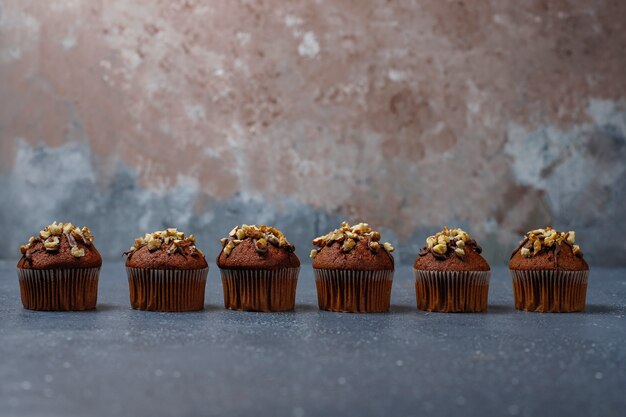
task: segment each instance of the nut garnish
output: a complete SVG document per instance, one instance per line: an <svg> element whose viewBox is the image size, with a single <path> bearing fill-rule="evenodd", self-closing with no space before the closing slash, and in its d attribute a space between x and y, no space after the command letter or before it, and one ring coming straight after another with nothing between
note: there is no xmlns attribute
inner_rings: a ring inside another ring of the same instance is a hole
<svg viewBox="0 0 626 417"><path fill-rule="evenodd" d="M570 246L574 255L582 257L582 253L579 246L575 244L575 231L559 232L551 227L546 228L536 229L528 232L518 247L521 255L528 258L536 255L542 252L549 251L555 251L555 254L559 254L560 246L564 244ZM557 261L557 256L555 256L555 264ZM516 250L514 254L518 251Z"/></svg>
<svg viewBox="0 0 626 417"><path fill-rule="evenodd" d="M310 254L310 258L314 259L317 256L318 252L318 251L314 249L312 250L311 250Z"/></svg>
<svg viewBox="0 0 626 417"><path fill-rule="evenodd" d="M233 249L247 239L253 239L257 253L262 255L268 252L268 245L284 248L292 252L295 250L294 246L287 240L282 232L276 228L263 225L259 226L245 224L241 226L235 226L230 232L228 237L221 240L224 253L228 256L231 254Z"/></svg>
<svg viewBox="0 0 626 417"><path fill-rule="evenodd" d="M228 257L232 251L232 250L235 246L234 242L233 241L229 241L227 245L223 248L224 252Z"/></svg>
<svg viewBox="0 0 626 417"><path fill-rule="evenodd" d="M36 251L41 249L33 249L37 243L41 243L44 250L50 252L57 252L61 246L61 240L64 236L66 238L70 247L71 254L76 257L81 257L85 255L84 249L78 247L79 243L85 246L90 246L94 239L87 227L79 228L70 223L54 222L40 231L37 237L32 236L26 245L20 246L20 251L27 259L31 259L32 255L32 250Z"/></svg>
<svg viewBox="0 0 626 417"><path fill-rule="evenodd" d="M47 229L50 233L51 235L56 236L61 235L63 232L63 228L64 224L62 223L57 224L57 222L52 223L54 224L49 225Z"/></svg>
<svg viewBox="0 0 626 417"><path fill-rule="evenodd" d="M53 251L58 249L60 242L59 238L56 236L52 236L45 240L44 243L44 247L49 251Z"/></svg>
<svg viewBox="0 0 626 417"><path fill-rule="evenodd" d="M437 259L443 260L447 259L454 254L459 258L463 259L467 252L469 246L474 252L481 253L482 249L465 231L459 228L451 229L445 227L442 231L426 238L425 246L419 252L419 256L426 256L429 252Z"/></svg>
<svg viewBox="0 0 626 417"><path fill-rule="evenodd" d="M347 252L348 252L353 248L356 246L356 242L354 239L350 238L346 240L345 241L342 246L342 251Z"/></svg>
<svg viewBox="0 0 626 417"><path fill-rule="evenodd" d="M164 250L169 255L179 253L185 256L204 256L202 252L195 246L196 238L192 233L188 236L174 228L167 228L167 229L145 234L143 237L136 238L132 247L124 254L130 257L136 251L145 246L151 252L159 250Z"/></svg>
<svg viewBox="0 0 626 417"><path fill-rule="evenodd" d="M389 242L379 243L381 236L379 232L371 229L367 223L359 223L351 226L346 222L342 222L341 228L333 230L325 235L314 238L312 244L322 250L327 246L331 246L336 243L340 245L341 250L346 253L350 252L360 241L365 241L370 251L376 253L382 248L389 253L393 252L394 248Z"/></svg>
<svg viewBox="0 0 626 417"><path fill-rule="evenodd" d="M156 238L152 238L147 241L147 246L149 251L153 251L161 248L162 244L164 243L163 240Z"/></svg>
<svg viewBox="0 0 626 417"><path fill-rule="evenodd" d="M71 249L71 255L77 258L85 256L85 252L83 248L78 248L77 246L73 246Z"/></svg>
<svg viewBox="0 0 626 417"><path fill-rule="evenodd" d="M447 250L447 246L444 242L444 244L438 244L433 247L432 250L437 253L441 254L445 254Z"/></svg>
<svg viewBox="0 0 626 417"><path fill-rule="evenodd" d="M573 245L575 242L575 231L569 231L567 234L567 242Z"/></svg>

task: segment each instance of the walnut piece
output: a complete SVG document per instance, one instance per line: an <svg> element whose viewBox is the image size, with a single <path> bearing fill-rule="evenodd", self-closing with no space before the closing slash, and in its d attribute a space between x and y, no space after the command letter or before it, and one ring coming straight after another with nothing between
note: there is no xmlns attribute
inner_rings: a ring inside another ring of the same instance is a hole
<svg viewBox="0 0 626 417"><path fill-rule="evenodd" d="M346 222L342 222L341 227L330 232L325 235L314 238L312 244L321 250L325 247L338 243L343 252L348 252L352 250L359 241L365 241L369 250L375 253L383 247L387 252L391 252L395 249L389 243L381 245L379 242L381 238L380 232L374 230L366 223L359 223L351 226Z"/></svg>
<svg viewBox="0 0 626 417"><path fill-rule="evenodd" d="M294 248L284 236L282 232L274 227L251 225L245 224L241 226L235 226L230 232L228 237L221 240L224 253L228 256L231 254L233 249L247 239L255 239L255 248L257 252L262 255L267 253L268 244L285 248L290 251L294 251Z"/></svg>
<svg viewBox="0 0 626 417"><path fill-rule="evenodd" d="M435 252L441 254L445 254L447 251L447 246L445 243L441 243L436 245L431 249Z"/></svg>
<svg viewBox="0 0 626 417"><path fill-rule="evenodd" d="M71 249L71 255L77 258L83 257L85 256L85 252L83 248L78 248L77 246L73 246Z"/></svg>
<svg viewBox="0 0 626 417"><path fill-rule="evenodd" d="M203 254L195 245L196 240L195 235L191 234L187 236L176 228L167 228L164 230L155 231L151 233L147 233L142 237L136 238L132 247L133 249L124 254L131 256L137 250L145 246L151 252L164 248L165 252L169 255L179 253L183 255L199 255L203 256Z"/></svg>
<svg viewBox="0 0 626 417"><path fill-rule="evenodd" d="M27 256L27 252L36 242L42 242L45 250L51 252L56 252L60 247L60 242L61 236L65 236L72 251L78 253L79 250L77 238L86 246L91 245L94 239L87 227L79 228L70 223L64 223L54 222L39 232L38 237L30 237L28 244L20 247L20 251Z"/></svg>
<svg viewBox="0 0 626 417"><path fill-rule="evenodd" d="M529 257L535 256L544 250L552 250L565 242L567 244L573 247L575 243L575 232L572 231L560 233L551 227L547 227L529 231L526 235L528 242L525 247L520 249L522 256ZM577 254L578 256L582 256L582 253L578 247Z"/></svg>

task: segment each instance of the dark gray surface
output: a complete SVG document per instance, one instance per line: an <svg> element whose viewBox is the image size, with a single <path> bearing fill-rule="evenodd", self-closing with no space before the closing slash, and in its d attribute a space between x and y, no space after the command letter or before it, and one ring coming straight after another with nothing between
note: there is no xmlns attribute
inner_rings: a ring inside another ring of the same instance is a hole
<svg viewBox="0 0 626 417"><path fill-rule="evenodd" d="M375 315L338 314L318 311L310 265L303 265L299 283L296 312L279 314L246 313L223 310L218 271L211 265L207 295L207 310L197 313L169 314L134 311L129 308L125 274L122 263L106 264L100 276L99 310L85 313L32 313L21 308L14 262L0 264L0 414L4 416L84 416L89 415L164 416L220 415L239 416L406 416L423 415L622 416L626 405L626 279L626 269L593 269L590 280L587 312L579 314L539 314L519 312L512 309L512 293L507 269L496 268L492 277L489 314L428 314L416 310L411 268L407 265L396 270L391 313Z"/></svg>

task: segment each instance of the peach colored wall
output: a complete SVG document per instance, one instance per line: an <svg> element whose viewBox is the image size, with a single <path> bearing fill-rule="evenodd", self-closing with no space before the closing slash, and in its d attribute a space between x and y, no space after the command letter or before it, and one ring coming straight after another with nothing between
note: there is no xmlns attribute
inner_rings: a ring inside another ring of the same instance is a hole
<svg viewBox="0 0 626 417"><path fill-rule="evenodd" d="M146 229L174 225L197 233L213 256L217 239L235 223L270 222L284 227L301 255L308 253L310 237L344 219L369 221L398 243L403 260L411 258L427 233L444 224L463 226L482 241L490 260L503 262L523 231L548 224L577 231L582 248L593 263L626 263L626 226L622 218L626 199L626 1L523 1L277 1L43 1L3 0L0 4L0 225L8 237L0 243L0 257L15 257L17 245L47 222L66 219L91 226L105 255L115 256Z"/></svg>

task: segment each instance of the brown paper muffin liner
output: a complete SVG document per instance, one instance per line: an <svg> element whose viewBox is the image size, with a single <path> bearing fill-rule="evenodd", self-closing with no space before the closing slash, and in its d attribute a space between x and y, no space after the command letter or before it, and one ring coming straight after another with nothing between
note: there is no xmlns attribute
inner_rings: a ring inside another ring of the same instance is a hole
<svg viewBox="0 0 626 417"><path fill-rule="evenodd" d="M259 269L255 270L242 270L220 269L222 279L225 308L235 310L266 312L294 311L297 282L300 268L295 268L284 268L272 270Z"/></svg>
<svg viewBox="0 0 626 417"><path fill-rule="evenodd" d="M167 270L132 268L127 268L130 297L130 302L133 309L166 312L176 312L195 311L204 309L205 289L208 272L208 268L193 270Z"/></svg>
<svg viewBox="0 0 626 417"><path fill-rule="evenodd" d="M414 269L417 306L420 310L435 312L482 312L487 310L489 282L491 271L430 271Z"/></svg>
<svg viewBox="0 0 626 417"><path fill-rule="evenodd" d="M73 311L92 310L96 308L98 287L98 280L100 268L75 268L39 270L18 268L17 272L19 280L21 297L24 308L32 310L47 311Z"/></svg>
<svg viewBox="0 0 626 417"><path fill-rule="evenodd" d="M589 270L581 271L535 270L511 270L515 304L515 309L534 312L576 312L585 310L586 294Z"/></svg>
<svg viewBox="0 0 626 417"><path fill-rule="evenodd" d="M393 280L393 270L364 271L355 270L314 269L319 309L337 312L366 313L387 312L390 306L391 292Z"/></svg>

